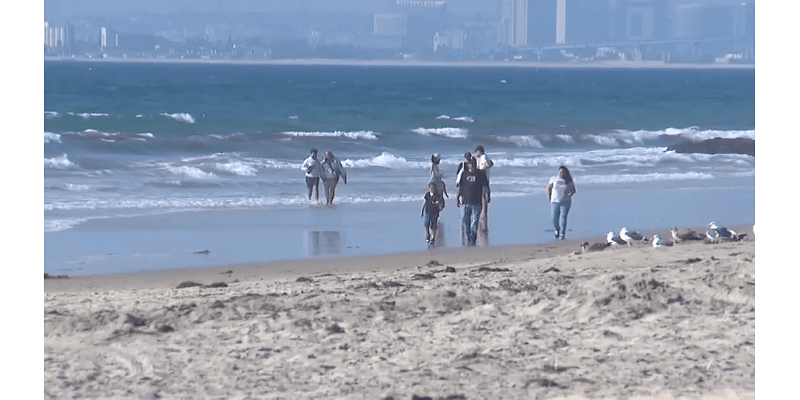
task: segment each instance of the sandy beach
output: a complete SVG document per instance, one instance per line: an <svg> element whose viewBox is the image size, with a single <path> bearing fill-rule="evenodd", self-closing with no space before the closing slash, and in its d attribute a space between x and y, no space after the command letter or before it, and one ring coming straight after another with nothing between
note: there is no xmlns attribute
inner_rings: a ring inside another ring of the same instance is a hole
<svg viewBox="0 0 800 400"><path fill-rule="evenodd" d="M44 279L44 397L48 399L208 398L221 399L545 399L568 398L605 399L755 399L755 241L751 234L744 241L715 244L692 242L657 248L645 244L581 253L578 239L543 244L444 249L388 255L321 259L124 274Z"/></svg>

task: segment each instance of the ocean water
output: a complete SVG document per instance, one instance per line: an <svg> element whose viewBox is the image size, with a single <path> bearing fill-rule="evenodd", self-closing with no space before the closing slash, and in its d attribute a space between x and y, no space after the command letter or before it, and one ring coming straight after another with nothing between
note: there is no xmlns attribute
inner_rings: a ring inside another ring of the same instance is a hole
<svg viewBox="0 0 800 400"><path fill-rule="evenodd" d="M491 172L493 214L492 243L510 243L523 231L545 232L549 226L546 208L533 229L514 216L544 197L545 184L561 164L571 169L578 189L571 224L585 234L606 229L609 203L644 216L634 222L644 227L669 225L668 215L702 211L695 225L725 218L728 224L755 222L755 158L747 155L676 154L665 149L679 141L742 137L755 138L755 74L753 69L619 69L400 67L56 62L44 62L44 202L45 270L91 273L125 270L118 258L94 268L86 261L100 254L164 254L166 245L188 237L173 226L183 220L190 231L227 232L229 243L247 242L239 227L291 238L258 240L261 253L213 260L218 263L313 257L307 242L315 233L338 232L339 249L356 249L364 253L403 251L418 247L423 228L417 214L427 184L431 153L440 153L450 195L455 195L455 169L465 153L482 144L495 165ZM309 206L301 165L311 148L333 151L347 170L348 184L339 183L335 207ZM403 237L381 246L366 240L355 246L353 237L377 237L400 219ZM163 261L147 256L147 269L199 265L210 261ZM149 238L160 232L159 252L148 252L136 232L147 225ZM459 225L453 196L448 211L450 229ZM238 219L241 214L268 216L256 226L254 217ZM544 235L520 239L524 241L546 241ZM211 246L197 241L185 249ZM512 211L503 215L503 203Z"/></svg>

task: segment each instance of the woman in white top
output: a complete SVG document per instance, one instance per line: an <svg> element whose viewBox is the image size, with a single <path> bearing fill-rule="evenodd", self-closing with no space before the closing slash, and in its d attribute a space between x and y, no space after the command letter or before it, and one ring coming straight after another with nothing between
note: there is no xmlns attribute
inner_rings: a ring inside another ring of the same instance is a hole
<svg viewBox="0 0 800 400"><path fill-rule="evenodd" d="M571 206L571 199L576 191L574 182L568 168L564 166L560 166L558 170L558 174L550 179L547 188L548 199L550 201L552 221L555 228L555 237L564 240L566 230L567 216Z"/></svg>

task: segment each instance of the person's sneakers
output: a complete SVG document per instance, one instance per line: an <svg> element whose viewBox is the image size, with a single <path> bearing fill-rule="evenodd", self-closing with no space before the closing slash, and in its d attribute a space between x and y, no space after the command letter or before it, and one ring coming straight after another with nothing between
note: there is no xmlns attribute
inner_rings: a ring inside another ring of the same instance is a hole
<svg viewBox="0 0 800 400"><path fill-rule="evenodd" d="M555 238L558 239L560 235L558 231L555 231Z"/></svg>
<svg viewBox="0 0 800 400"><path fill-rule="evenodd" d="M431 243L431 239L429 234L428 236L426 233L426 243Z"/></svg>

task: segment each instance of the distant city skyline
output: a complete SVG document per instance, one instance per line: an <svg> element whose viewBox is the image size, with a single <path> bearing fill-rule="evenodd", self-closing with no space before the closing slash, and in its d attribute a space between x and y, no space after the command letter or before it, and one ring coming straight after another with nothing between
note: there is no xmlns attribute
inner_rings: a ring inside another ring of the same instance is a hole
<svg viewBox="0 0 800 400"><path fill-rule="evenodd" d="M293 13L300 12L323 13L377 13L385 10L395 0L140 0L133 2L94 0L44 0L44 19L54 21L64 20L79 15L104 16L115 16L147 13L156 14L179 13L212 12L219 10L226 12L238 12ZM500 8L500 0L449 0L447 3L448 11L455 13L498 13ZM665 0L670 4L735 5L743 2L756 3L752 0ZM534 0L539 4L543 0Z"/></svg>

